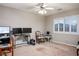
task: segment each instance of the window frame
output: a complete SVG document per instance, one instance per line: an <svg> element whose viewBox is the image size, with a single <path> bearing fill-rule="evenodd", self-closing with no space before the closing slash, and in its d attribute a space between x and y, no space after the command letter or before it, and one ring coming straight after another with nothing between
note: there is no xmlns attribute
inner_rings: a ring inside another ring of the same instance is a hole
<svg viewBox="0 0 79 59"><path fill-rule="evenodd" d="M65 29L65 22L64 22L63 27L63 31L59 31L59 23L58 26L58 31L55 31L55 20L58 20L60 18L55 18L53 21L53 32L55 33L68 34L76 34L74 35L78 34L78 28L76 28L76 32L71 32L71 25L69 23L69 32L66 32ZM78 15L74 15L72 16L65 16L67 17L71 17L75 16L79 17ZM66 20L64 18L66 17L60 17L64 20ZM78 18L76 21L78 22ZM75 24L78 25L78 23Z"/></svg>

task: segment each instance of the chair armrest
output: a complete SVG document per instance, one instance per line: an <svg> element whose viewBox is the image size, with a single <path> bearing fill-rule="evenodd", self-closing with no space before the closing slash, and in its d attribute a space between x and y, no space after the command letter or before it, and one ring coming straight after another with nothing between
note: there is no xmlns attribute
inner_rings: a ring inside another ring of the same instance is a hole
<svg viewBox="0 0 79 59"><path fill-rule="evenodd" d="M16 40L14 35L12 35L11 38L12 41L11 42L12 45L14 46L16 42L14 41Z"/></svg>

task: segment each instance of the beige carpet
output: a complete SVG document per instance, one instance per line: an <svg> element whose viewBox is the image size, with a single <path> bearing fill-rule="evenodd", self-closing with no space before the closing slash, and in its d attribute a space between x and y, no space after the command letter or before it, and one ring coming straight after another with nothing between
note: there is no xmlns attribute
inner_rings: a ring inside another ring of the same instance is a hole
<svg viewBox="0 0 79 59"><path fill-rule="evenodd" d="M45 42L47 43L37 44L33 46L34 45L25 45L18 47L14 50L14 55L17 56L76 56L76 48L69 46L55 43L53 43Z"/></svg>

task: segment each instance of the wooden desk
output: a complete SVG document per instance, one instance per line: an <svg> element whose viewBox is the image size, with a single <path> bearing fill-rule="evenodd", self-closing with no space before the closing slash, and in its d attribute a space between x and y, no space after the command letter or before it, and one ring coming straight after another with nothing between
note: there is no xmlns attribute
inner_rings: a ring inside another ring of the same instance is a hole
<svg viewBox="0 0 79 59"><path fill-rule="evenodd" d="M2 56L3 52L8 53L11 52L13 57L13 47L10 44L6 45L6 47L3 46L3 45L0 45L0 54ZM5 49L5 51L2 50ZM8 50L6 50L7 48ZM7 52L4 52L7 51ZM9 50L9 51L8 51Z"/></svg>
<svg viewBox="0 0 79 59"><path fill-rule="evenodd" d="M5 45L4 44L0 44L0 56L4 55L3 54L3 52L7 53L11 53L13 57L14 54L13 51L14 53L13 48L13 38L10 38L10 43ZM7 51L7 49L8 49L8 50ZM4 50L6 51L3 51Z"/></svg>

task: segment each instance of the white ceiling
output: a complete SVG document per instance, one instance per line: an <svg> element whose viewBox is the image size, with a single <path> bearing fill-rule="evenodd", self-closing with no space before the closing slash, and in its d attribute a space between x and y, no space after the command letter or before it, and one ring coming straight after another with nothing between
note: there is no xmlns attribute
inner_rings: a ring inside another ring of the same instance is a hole
<svg viewBox="0 0 79 59"><path fill-rule="evenodd" d="M47 4L47 7L51 7L56 9L52 10L47 10L47 14L45 15L50 15L61 12L70 10L77 9L79 8L79 3L44 3ZM39 3L3 3L1 4L0 5L3 6L10 7L11 8L15 8L23 11L27 11L35 14L38 14L38 12L36 12L34 6L35 6ZM60 10L61 9L63 10Z"/></svg>

